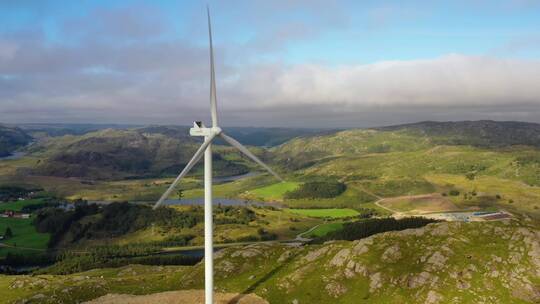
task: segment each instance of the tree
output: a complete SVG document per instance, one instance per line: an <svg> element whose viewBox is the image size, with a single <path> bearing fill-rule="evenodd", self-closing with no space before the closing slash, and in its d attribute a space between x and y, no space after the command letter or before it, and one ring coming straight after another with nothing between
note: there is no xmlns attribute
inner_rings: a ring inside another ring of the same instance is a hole
<svg viewBox="0 0 540 304"><path fill-rule="evenodd" d="M182 199L184 195L183 196L183 191L184 190L180 189L177 191L178 199L180 200Z"/></svg>
<svg viewBox="0 0 540 304"><path fill-rule="evenodd" d="M474 180L476 176L476 172L469 172L465 174L466 178L470 180Z"/></svg>
<svg viewBox="0 0 540 304"><path fill-rule="evenodd" d="M457 190L453 189L449 191L449 195L453 196L457 196L461 193Z"/></svg>
<svg viewBox="0 0 540 304"><path fill-rule="evenodd" d="M5 239L9 239L9 238L13 237L13 235L12 231L10 227L7 227L5 233L4 232L4 237Z"/></svg>

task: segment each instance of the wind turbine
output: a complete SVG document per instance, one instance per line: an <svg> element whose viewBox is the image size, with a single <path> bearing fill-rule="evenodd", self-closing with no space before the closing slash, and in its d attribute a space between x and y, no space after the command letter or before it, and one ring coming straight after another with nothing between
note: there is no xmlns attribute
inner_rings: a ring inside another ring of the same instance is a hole
<svg viewBox="0 0 540 304"><path fill-rule="evenodd" d="M218 124L216 92L214 61L211 27L210 14L207 6L210 53L210 68L211 72L210 99L212 127L206 127L199 121L194 122L193 128L190 129L190 135L204 137L204 142L178 176L152 208L157 209L171 193L180 181L204 155L204 207L205 259L205 304L213 304L213 236L212 195L212 154L211 145L213 140L218 136L261 166L280 181L284 180L244 146L233 138L225 134Z"/></svg>

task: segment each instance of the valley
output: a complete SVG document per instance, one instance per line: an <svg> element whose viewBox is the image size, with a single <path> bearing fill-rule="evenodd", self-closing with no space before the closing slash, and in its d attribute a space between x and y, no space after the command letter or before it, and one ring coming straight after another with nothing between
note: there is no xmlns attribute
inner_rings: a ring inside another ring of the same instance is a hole
<svg viewBox="0 0 540 304"><path fill-rule="evenodd" d="M391 297L410 302L414 294L421 299L457 299L461 302L471 302L475 296L488 304L493 297L525 304L540 298L539 287L538 240L533 240L538 233L540 218L540 128L529 124L482 122L426 123L370 129L316 132L290 131L291 136L266 146L260 139L260 134L288 134L282 130L258 130L253 135L251 150L278 171L287 181L277 182L228 146L215 145L215 241L218 249L219 291L237 294L255 294L270 303L281 303L289 298L306 304L316 298L348 304L358 297L369 303L383 303ZM0 160L0 190L8 194L0 204L0 212L25 212L29 218L0 217L0 234L10 228L14 236L0 241L5 273L33 267L34 278L25 274L0 276L0 285L10 289L8 298L17 301L34 297L74 303L107 294L148 294L167 291L200 289L202 285L201 253L193 255L203 244L202 209L197 201L203 196L202 167L196 166L171 195L167 206L154 211L150 207L172 182L199 143L184 135L182 127L144 127L97 129L57 134L40 125L39 137L33 132L34 144L17 148L25 155L18 158ZM509 263L496 269L494 263L479 267L480 260L500 259ZM489 275L490 288L475 285L473 277ZM521 234L523 244L512 244L511 233ZM366 249L355 249L372 239L381 242ZM517 248L528 260L514 263ZM510 274L511 265L523 269L517 276ZM318 286L309 294L301 294L307 285ZM502 136L489 135L488 128L495 128ZM18 193L17 187L35 190ZM526 136L521 142L515 142L515 136ZM239 129L239 133L249 140L250 135ZM162 284L151 285L153 276ZM163 273L151 274L158 266ZM144 289L138 290L143 275ZM326 266L314 270L315 263ZM40 290L27 286L43 286ZM493 292L500 285L503 291ZM90 285L98 286L89 292Z"/></svg>

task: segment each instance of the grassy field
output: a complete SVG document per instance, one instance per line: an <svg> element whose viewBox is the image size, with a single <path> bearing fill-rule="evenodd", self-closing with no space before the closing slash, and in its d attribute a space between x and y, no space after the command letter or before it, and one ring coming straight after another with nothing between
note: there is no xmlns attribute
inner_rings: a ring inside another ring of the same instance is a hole
<svg viewBox="0 0 540 304"><path fill-rule="evenodd" d="M332 223L328 223L322 224L309 233L309 234L305 235L306 237L311 238L321 237L327 235L328 233L342 229L344 225L344 223L340 222L330 222Z"/></svg>
<svg viewBox="0 0 540 304"><path fill-rule="evenodd" d="M353 217L359 215L359 212L353 209L285 209L291 213L310 217L323 218L336 218Z"/></svg>
<svg viewBox="0 0 540 304"><path fill-rule="evenodd" d="M2 212L6 210L19 211L25 206L39 204L43 202L43 200L41 199L28 199L30 200L25 200L9 202L0 202L0 212Z"/></svg>
<svg viewBox="0 0 540 304"><path fill-rule="evenodd" d="M8 252L30 254L39 250L46 249L49 238L49 234L37 232L32 223L33 219L9 218L0 217L0 234L3 235L8 227L12 230L13 237L9 239L0 242L17 248L0 247L0 257L5 256ZM7 210L20 211L24 206L38 204L42 202L42 199L31 199L4 203L0 203L0 212Z"/></svg>
<svg viewBox="0 0 540 304"><path fill-rule="evenodd" d="M256 197L254 198L259 198L263 200L283 200L283 195L289 191L293 191L299 187L300 183L296 182L281 182L263 187L254 189L249 191L249 195Z"/></svg>
<svg viewBox="0 0 540 304"><path fill-rule="evenodd" d="M32 223L32 219L6 218L0 218L0 233L4 234L7 228L11 228L13 235L13 237L7 240L3 240L0 242L17 248L0 247L0 256L5 256L8 252L17 253L31 254L37 251L32 249L42 250L46 249L49 238L49 235L45 233L38 233Z"/></svg>

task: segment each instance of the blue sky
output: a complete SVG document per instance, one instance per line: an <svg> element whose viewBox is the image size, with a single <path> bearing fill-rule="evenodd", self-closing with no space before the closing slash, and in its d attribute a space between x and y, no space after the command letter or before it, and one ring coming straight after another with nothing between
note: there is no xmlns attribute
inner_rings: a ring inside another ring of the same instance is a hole
<svg viewBox="0 0 540 304"><path fill-rule="evenodd" d="M531 80L538 75L540 56L540 1L477 1L210 1L216 48L219 97L226 123L231 125L366 126L406 122L418 120L509 119L536 121L539 91ZM188 123L195 118L208 118L205 112L208 84L207 33L204 1L11 1L0 2L0 122L57 122Z"/></svg>

